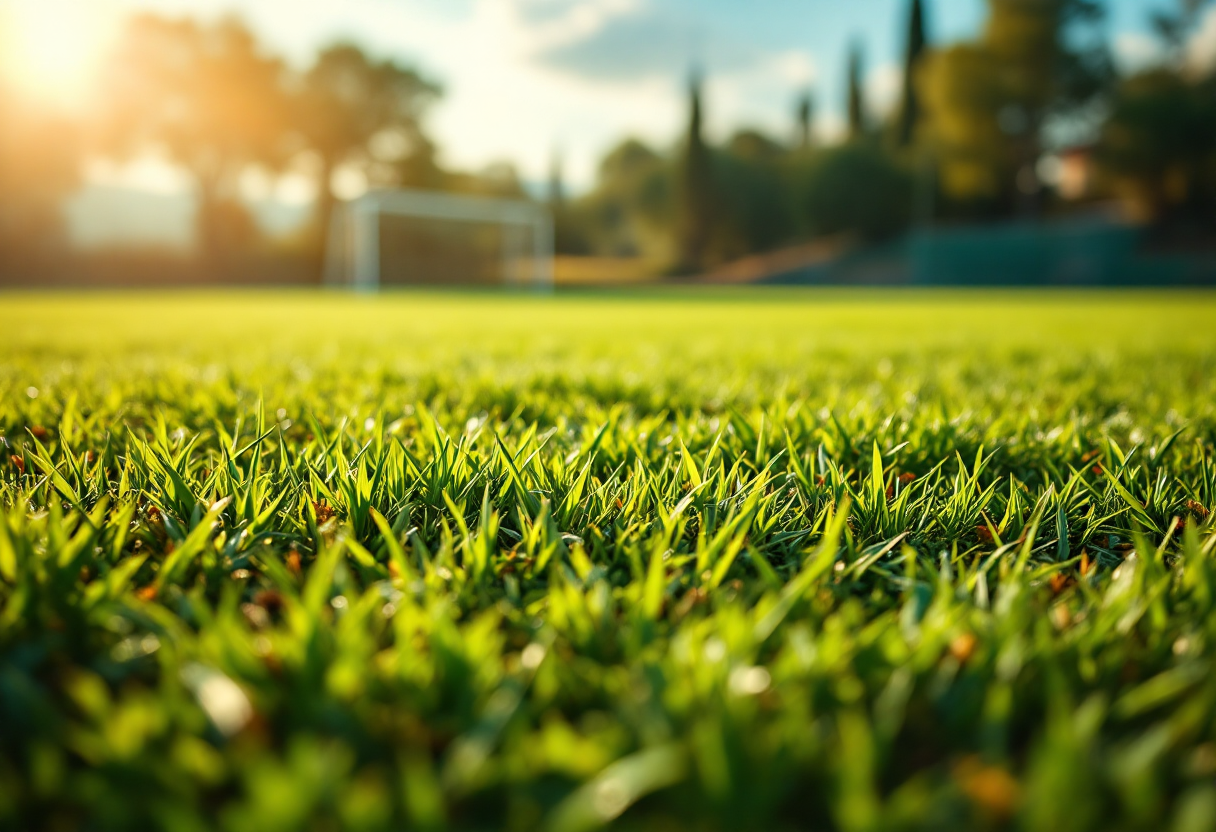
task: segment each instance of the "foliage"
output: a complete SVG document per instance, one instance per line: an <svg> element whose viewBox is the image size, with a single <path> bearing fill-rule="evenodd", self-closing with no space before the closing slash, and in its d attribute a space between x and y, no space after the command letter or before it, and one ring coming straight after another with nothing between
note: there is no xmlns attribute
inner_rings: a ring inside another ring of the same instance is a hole
<svg viewBox="0 0 1216 832"><path fill-rule="evenodd" d="M392 60L372 58L357 45L341 42L320 50L307 70L294 72L235 17L209 24L145 14L131 18L103 75L103 111L99 133L103 152L120 156L162 151L194 176L199 200L198 238L203 255L210 257L248 254L259 233L240 195L240 178L251 169L314 168L318 197L310 233L314 250L323 248L334 200L330 184L335 170L344 165L359 168L373 186L406 186L521 198L523 190L512 166L497 164L478 174L451 172L438 165L436 147L424 130L424 115L440 94L440 87L415 69Z"/></svg>
<svg viewBox="0 0 1216 832"><path fill-rule="evenodd" d="M208 25L186 19L173 20L145 14L133 17L123 32L103 75L104 108L99 129L104 147L114 152L136 155L152 150L162 151L194 177L198 196L198 238L205 256L225 254L247 242L243 232L233 237L230 230L251 228L250 222L230 219L244 211L239 194L239 177L252 163L274 167L285 161L291 108L283 84L286 69L279 58L264 54L255 36L239 21L230 17Z"/></svg>
<svg viewBox="0 0 1216 832"><path fill-rule="evenodd" d="M1202 12L1208 0L1176 0L1171 4L1173 8L1154 8L1149 16L1157 34L1173 54L1173 58L1184 58L1188 42L1200 25Z"/></svg>
<svg viewBox="0 0 1216 832"><path fill-rule="evenodd" d="M708 268L759 251L769 250L817 235L849 233L863 240L880 240L897 234L908 226L912 204L912 181L906 163L872 138L829 147L790 148L755 130L741 130L721 147L709 149L707 163L712 179L713 209L697 221L709 223L701 262ZM680 271L679 234L684 198L680 182L686 171L683 157L664 156L633 139L615 148L602 163L597 187L558 215L568 250L591 251L603 255L645 256L649 261Z"/></svg>
<svg viewBox="0 0 1216 832"><path fill-rule="evenodd" d="M0 131L0 226L0 269L10 266L15 255L36 253L59 241L62 233L59 218L61 200L77 183L79 175L77 159L79 139L77 125L18 94L0 80L0 122L6 126Z"/></svg>
<svg viewBox="0 0 1216 832"><path fill-rule="evenodd" d="M756 130L743 130L736 133L714 159L717 186L720 192L730 196L722 202L712 252L719 259L733 259L753 252L768 250L791 241L801 228L791 187L799 164L809 153L796 154Z"/></svg>
<svg viewBox="0 0 1216 832"><path fill-rule="evenodd" d="M600 163L598 184L594 191L569 206L568 211L557 216L559 223L566 220L558 235L573 241L572 248L581 240L595 253L612 256L647 256L659 262L670 263L676 258L672 232L676 201L675 173L669 160L639 140L627 139L609 152Z"/></svg>
<svg viewBox="0 0 1216 832"><path fill-rule="evenodd" d="M795 110L796 134L796 145L798 150L805 150L810 147L813 141L813 128L815 109L815 101L812 92L808 89L802 92L798 97Z"/></svg>
<svg viewBox="0 0 1216 832"><path fill-rule="evenodd" d="M900 146L907 147L912 143L916 135L921 113L921 108L917 87L922 64L928 49L928 41L925 24L925 14L922 0L911 0L909 7L907 37L905 45L901 100L898 112L898 127L897 138Z"/></svg>
<svg viewBox="0 0 1216 832"><path fill-rule="evenodd" d="M807 224L813 233L824 234L852 232L870 241L892 236L907 227L911 214L913 186L910 173L880 146L871 141L862 140L822 151L811 163L803 182L801 201Z"/></svg>
<svg viewBox="0 0 1216 832"><path fill-rule="evenodd" d="M719 184L716 180L712 153L703 136L702 80L698 75L690 80L689 97L689 123L686 137L680 152L678 163L677 211L675 219L675 230L678 259L673 268L679 273L698 274L708 265L715 227L718 221Z"/></svg>
<svg viewBox="0 0 1216 832"><path fill-rule="evenodd" d="M7 298L0 366L0 819L7 828L184 829L741 829L1209 829L1216 820L1215 618L1216 364L1211 295L946 295L766 294L729 292L629 299L403 295L368 302L327 296Z"/></svg>
<svg viewBox="0 0 1216 832"><path fill-rule="evenodd" d="M321 161L320 186L317 207L318 237L325 238L333 203L330 180L335 167L347 162L409 168L408 184L436 188L440 178L433 147L422 130L422 119L426 109L440 93L437 84L422 77L417 71L390 61L374 61L354 44L339 44L323 49L305 75L295 101L294 127ZM393 171L379 179L401 180L400 171Z"/></svg>
<svg viewBox="0 0 1216 832"><path fill-rule="evenodd" d="M853 44L849 51L847 75L847 111L848 139L855 140L865 137L869 131L862 77L863 73L863 57L861 47L857 44Z"/></svg>
<svg viewBox="0 0 1216 832"><path fill-rule="evenodd" d="M989 17L981 37L975 42L957 44L929 55L922 76L924 102L940 160L942 183L946 194L957 201L1006 213L1035 192L1034 166L1043 149L1043 133L1053 116L1074 113L1104 89L1111 72L1104 43L1092 39L1092 31L1101 18L1101 6L1089 0L989 0Z"/></svg>
<svg viewBox="0 0 1216 832"><path fill-rule="evenodd" d="M1212 105L1216 79L1190 79L1177 71L1161 68L1128 78L1117 87L1099 147L1099 161L1116 189L1128 193L1149 219L1161 220L1173 215L1209 215L1216 200L1216 110Z"/></svg>

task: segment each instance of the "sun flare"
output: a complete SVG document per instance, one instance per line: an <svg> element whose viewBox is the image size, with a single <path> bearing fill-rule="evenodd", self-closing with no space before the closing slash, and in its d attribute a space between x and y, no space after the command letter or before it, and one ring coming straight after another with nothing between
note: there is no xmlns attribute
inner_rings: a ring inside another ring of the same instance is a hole
<svg viewBox="0 0 1216 832"><path fill-rule="evenodd" d="M105 4L82 3L77 0L39 0L32 3L12 3L0 8L0 75L25 94L66 104L80 104L87 96L93 74L112 28L111 16L104 9Z"/></svg>

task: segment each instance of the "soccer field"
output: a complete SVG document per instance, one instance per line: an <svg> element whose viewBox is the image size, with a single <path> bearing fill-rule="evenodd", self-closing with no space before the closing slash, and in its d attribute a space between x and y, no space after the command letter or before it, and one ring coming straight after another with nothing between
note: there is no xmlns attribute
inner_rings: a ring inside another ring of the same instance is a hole
<svg viewBox="0 0 1216 832"><path fill-rule="evenodd" d="M625 294L404 293L362 297L333 293L0 295L0 827L21 829L438 830L1157 830L1204 832L1216 819L1216 294L694 290Z"/></svg>

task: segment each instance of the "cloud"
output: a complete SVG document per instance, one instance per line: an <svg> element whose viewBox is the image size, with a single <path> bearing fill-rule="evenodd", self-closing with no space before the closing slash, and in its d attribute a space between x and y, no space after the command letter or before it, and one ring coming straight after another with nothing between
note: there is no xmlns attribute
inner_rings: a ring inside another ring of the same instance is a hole
<svg viewBox="0 0 1216 832"><path fill-rule="evenodd" d="M1133 32L1125 32L1117 35L1114 40L1114 54L1119 67L1126 72L1136 72L1144 69L1151 65L1159 62L1164 57L1160 41L1145 33Z"/></svg>
<svg viewBox="0 0 1216 832"><path fill-rule="evenodd" d="M746 127L759 129L779 140L794 136L794 112L797 98L818 79L818 68L808 52L789 50L767 55L749 65L730 72L711 73L708 77L706 100L709 134L716 139L722 139L739 128Z"/></svg>
<svg viewBox="0 0 1216 832"><path fill-rule="evenodd" d="M682 95L673 79L644 78L629 84L606 84L582 74L560 70L536 56L591 37L617 18L630 16L642 8L636 0L473 0L468 14L443 20L426 20L426 41L414 40L415 47L441 79L447 92L434 111L431 124L448 163L465 168L478 168L497 158L515 161L524 177L543 178L552 154L560 147L567 162L566 180L575 189L591 185L600 155L624 135L636 135L650 142L666 141L675 134L682 116Z"/></svg>
<svg viewBox="0 0 1216 832"><path fill-rule="evenodd" d="M628 81L643 77L679 72L690 64L691 48L688 35L669 22L641 15L615 21L585 39L555 48L539 55L541 62L551 67L595 80Z"/></svg>
<svg viewBox="0 0 1216 832"><path fill-rule="evenodd" d="M633 12L641 6L641 0L507 0L514 10L514 16L519 22L528 27L564 31L573 36L598 29L608 18Z"/></svg>
<svg viewBox="0 0 1216 832"><path fill-rule="evenodd" d="M586 25L576 34L537 51L534 57L542 65L580 77L601 82L631 82L644 78L662 76L682 77L695 64L715 73L736 71L754 66L767 57L766 52L750 44L709 29L702 22L638 2L619 4L598 17L594 25ZM585 20L591 24L591 14Z"/></svg>

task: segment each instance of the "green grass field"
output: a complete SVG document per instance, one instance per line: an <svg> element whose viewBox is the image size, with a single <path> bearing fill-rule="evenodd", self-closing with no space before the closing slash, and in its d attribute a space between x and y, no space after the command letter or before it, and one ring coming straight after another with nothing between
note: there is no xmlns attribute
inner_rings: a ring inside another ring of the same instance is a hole
<svg viewBox="0 0 1216 832"><path fill-rule="evenodd" d="M1212 830L1216 814L1216 295L693 291L624 296L221 294L0 295L0 827L27 830L626 830Z"/></svg>

